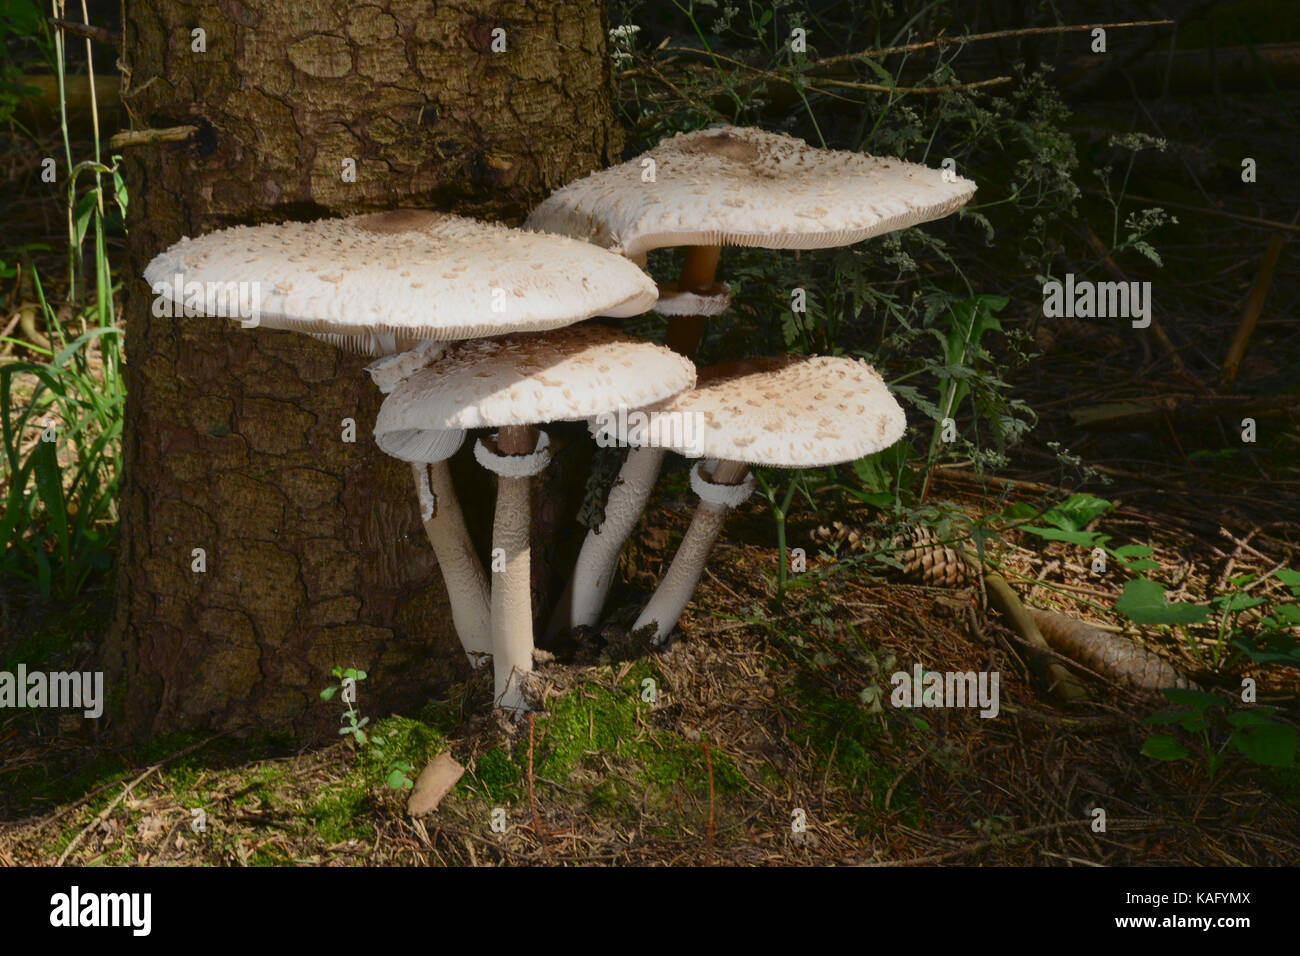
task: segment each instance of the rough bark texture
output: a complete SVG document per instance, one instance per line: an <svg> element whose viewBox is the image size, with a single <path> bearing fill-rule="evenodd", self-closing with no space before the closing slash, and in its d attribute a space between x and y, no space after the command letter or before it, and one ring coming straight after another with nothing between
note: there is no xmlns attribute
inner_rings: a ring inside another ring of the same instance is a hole
<svg viewBox="0 0 1300 956"><path fill-rule="evenodd" d="M407 467L378 453L370 434L380 397L361 372L364 361L293 333L243 329L214 320L155 318L141 272L150 257L175 240L232 224L345 214L408 204L516 221L545 192L616 159L621 145L610 111L605 16L598 0L463 0L459 2L280 0L273 2L126 0L122 101L137 129L196 124L201 130L191 143L131 149L124 165L131 194L129 258L124 272L129 394L116 614L104 661L115 688L118 730L132 736L182 728L274 727L304 734L332 730L336 718L316 697L335 664L366 667L365 711L378 715L417 704L433 686L468 671L421 526ZM455 465L472 530L488 514L491 487L464 485L465 461ZM356 421L356 442L342 441L344 418ZM205 30L206 52L193 52L193 30ZM206 554L206 572L191 570L196 547ZM505 53L492 50L495 29L504 29ZM355 160L355 182L342 177L345 159Z"/></svg>

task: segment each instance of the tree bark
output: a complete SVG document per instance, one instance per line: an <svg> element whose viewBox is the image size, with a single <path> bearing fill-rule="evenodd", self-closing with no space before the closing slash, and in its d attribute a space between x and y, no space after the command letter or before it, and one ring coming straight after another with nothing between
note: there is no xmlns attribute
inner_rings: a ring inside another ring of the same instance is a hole
<svg viewBox="0 0 1300 956"><path fill-rule="evenodd" d="M361 370L366 361L294 333L242 329L217 319L155 317L141 272L151 257L180 238L239 223L303 219L417 205L516 222L548 191L619 158L621 139L610 110L606 15L599 0L382 0L367 5L337 0L126 0L121 99L134 129L197 125L191 142L129 148L124 164L130 194L128 258L124 270L128 398L115 616L104 652L119 734L131 737L180 729L227 729L258 724L308 737L335 727L337 715L317 698L335 665L365 667L362 710L377 716L416 705L432 688L470 672L450 626L446 597L423 532L406 465L381 455L370 434L380 397ZM486 538L491 488L460 480L471 529ZM355 421L355 442L344 441L345 418ZM196 29L205 32L206 52L194 51ZM203 549L206 570L195 571L195 549ZM355 161L355 182L343 176L346 160Z"/></svg>

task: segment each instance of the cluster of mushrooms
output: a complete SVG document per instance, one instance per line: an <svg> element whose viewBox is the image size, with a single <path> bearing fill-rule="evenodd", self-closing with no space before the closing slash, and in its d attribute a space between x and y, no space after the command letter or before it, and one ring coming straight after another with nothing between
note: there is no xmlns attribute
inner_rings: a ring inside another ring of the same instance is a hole
<svg viewBox="0 0 1300 956"><path fill-rule="evenodd" d="M177 243L150 262L144 277L158 289L197 283L258 282L261 326L296 330L378 358L367 370L385 396L373 433L382 451L411 464L421 515L448 593L454 626L472 665L493 661L495 705L516 712L529 709L524 682L533 666L534 627L530 591L530 480L549 464L548 422L587 421L596 437L630 446L598 527L590 531L548 632L598 624L621 550L648 501L666 451L697 458L690 481L701 502L664 578L634 625L665 641L689 601L726 516L752 493L751 467L809 468L852 461L890 446L905 432L905 415L877 373L860 359L796 356L729 362L697 370L693 360L706 319L727 312L730 289L715 276L722 245L804 250L840 246L951 214L972 196L974 183L923 166L851 152L816 149L796 138L749 128L724 127L677 135L641 156L557 190L517 229L436 212L404 209L340 219L235 227ZM497 476L491 584L467 533L447 463L473 430L477 463ZM589 319L629 317L651 310L668 317L665 347ZM643 270L648 250L686 246L685 263L677 282L657 286ZM610 425L631 409L645 420L690 417L702 427L688 430L647 428L614 434Z"/></svg>

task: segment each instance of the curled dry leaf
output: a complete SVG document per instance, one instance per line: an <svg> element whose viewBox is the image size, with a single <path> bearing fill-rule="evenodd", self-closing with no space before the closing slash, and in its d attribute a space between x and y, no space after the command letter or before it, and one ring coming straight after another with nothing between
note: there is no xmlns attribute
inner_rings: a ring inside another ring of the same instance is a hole
<svg viewBox="0 0 1300 956"><path fill-rule="evenodd" d="M456 784L464 773L464 768L447 752L440 754L429 763L419 775L408 802L408 814L413 817L418 817L436 810L441 800Z"/></svg>

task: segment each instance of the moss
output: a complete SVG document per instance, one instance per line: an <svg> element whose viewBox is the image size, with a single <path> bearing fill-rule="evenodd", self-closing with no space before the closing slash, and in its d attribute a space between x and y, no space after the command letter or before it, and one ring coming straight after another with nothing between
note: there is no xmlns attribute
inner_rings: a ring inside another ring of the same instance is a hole
<svg viewBox="0 0 1300 956"><path fill-rule="evenodd" d="M371 745L361 748L359 764L371 778L381 782L386 780L391 763L398 760L412 766L411 777L417 776L427 763L446 748L446 740L441 732L424 722L406 717L390 717L376 722L368 728ZM374 753L374 744L383 744L379 754Z"/></svg>
<svg viewBox="0 0 1300 956"><path fill-rule="evenodd" d="M708 769L701 745L683 742L658 753L649 753L644 756L644 778L664 789L679 784L695 795L706 795L708 791ZM737 794L749 790L749 783L729 756L712 747L710 754L715 794Z"/></svg>
<svg viewBox="0 0 1300 956"><path fill-rule="evenodd" d="M478 756L466 777L462 778L458 790L465 792L476 789L487 799L495 803L511 803L520 798L522 775L509 754L499 749L492 749Z"/></svg>
<svg viewBox="0 0 1300 956"><path fill-rule="evenodd" d="M461 693L442 700L429 701L420 710L418 714L421 721L446 737L454 736L461 729L465 714L465 694Z"/></svg>
<svg viewBox="0 0 1300 956"><path fill-rule="evenodd" d="M883 812L890 788L905 768L893 761L882 761L878 755L879 719L857 700L845 700L820 691L801 689L796 692L798 729L792 734L819 758L820 768L834 774L837 782L869 799L870 809ZM917 803L915 794L904 779L894 790L890 802L890 812L899 811L908 824L917 823ZM878 826L873 815L859 819L859 832L874 832Z"/></svg>
<svg viewBox="0 0 1300 956"><path fill-rule="evenodd" d="M366 824L358 818L370 808L369 785L360 773L353 772L342 785L327 790L308 807L305 816L313 822L317 835L329 844L336 844L349 839L364 839L368 832Z"/></svg>

